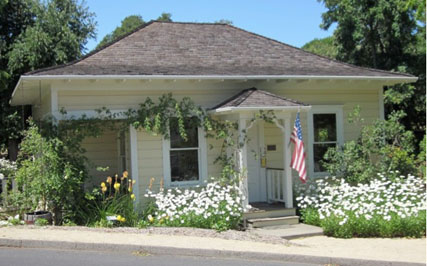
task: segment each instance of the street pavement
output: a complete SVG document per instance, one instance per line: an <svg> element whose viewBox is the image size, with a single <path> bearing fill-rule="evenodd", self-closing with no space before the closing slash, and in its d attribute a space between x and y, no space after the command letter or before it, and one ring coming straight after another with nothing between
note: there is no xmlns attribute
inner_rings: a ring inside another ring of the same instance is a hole
<svg viewBox="0 0 427 266"><path fill-rule="evenodd" d="M212 257L156 255L140 252L133 252L125 253L121 252L77 251L30 248L0 248L0 266L22 266L26 265L43 266L100 266L125 266L148 265L154 265L193 266L197 265L212 266L254 266L258 265L273 266L312 266L317 264L293 263L282 261L267 261L251 259L229 258L228 259Z"/></svg>
<svg viewBox="0 0 427 266"><path fill-rule="evenodd" d="M150 253L148 260L166 255L174 257L188 256L192 257L196 255L201 257L222 259L235 258L239 260L260 261L264 264L278 262L287 262L342 265L394 265L426 265L426 238L417 239L397 238L388 239L374 238L337 239L323 236L318 236L294 239L285 244L278 244L244 240L235 240L210 237L193 236L170 234L153 234L146 231L122 232L120 228L111 230L107 232L103 229L76 227L33 227L29 226L17 227L0 227L0 247L29 248L40 248L61 250L88 251L102 252L109 251L128 253L144 251L139 254ZM0 257L0 266L4 263ZM41 263L35 263L27 265L38 265ZM72 265L80 266L78 262Z"/></svg>

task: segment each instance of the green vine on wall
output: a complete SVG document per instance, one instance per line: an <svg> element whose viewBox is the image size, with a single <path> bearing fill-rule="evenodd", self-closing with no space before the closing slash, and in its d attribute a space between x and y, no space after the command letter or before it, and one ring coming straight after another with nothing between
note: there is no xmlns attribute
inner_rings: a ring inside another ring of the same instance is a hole
<svg viewBox="0 0 427 266"><path fill-rule="evenodd" d="M103 132L103 129L112 128L120 130L126 130L130 124L136 129L141 129L153 135L161 135L166 138L170 138L169 127L172 119L176 119L178 127L178 131L183 140L187 141L187 134L185 128L186 119L192 117L190 126L196 126L203 129L205 133L205 137L222 141L221 151L214 163L220 163L222 167L222 178L228 178L231 176L237 176L238 170L233 154L245 144L249 141L245 128L239 132L237 121L222 120L209 115L208 111L194 103L189 97L185 97L178 101L169 93L161 96L156 103L149 97L135 109L129 109L125 112L119 113L114 113L105 107L96 110L98 114L97 118L90 118L86 116L62 121L57 125L82 133L84 127L89 126L93 129L91 137L95 131L98 136ZM248 122L251 123L258 119L273 123L276 117L273 111L263 111L261 110ZM239 139L239 134L244 134L243 138ZM209 149L213 149L212 145L210 145ZM64 116L66 111L62 110Z"/></svg>

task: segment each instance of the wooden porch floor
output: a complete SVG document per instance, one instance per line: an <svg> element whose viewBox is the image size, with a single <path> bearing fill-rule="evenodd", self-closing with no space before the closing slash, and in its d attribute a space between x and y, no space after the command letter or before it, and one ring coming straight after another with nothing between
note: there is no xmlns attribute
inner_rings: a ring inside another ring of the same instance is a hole
<svg viewBox="0 0 427 266"><path fill-rule="evenodd" d="M266 212L271 211L282 210L286 209L284 203L276 203L258 202L252 202L254 203L250 203L250 204L253 208L248 211L249 213L254 212Z"/></svg>

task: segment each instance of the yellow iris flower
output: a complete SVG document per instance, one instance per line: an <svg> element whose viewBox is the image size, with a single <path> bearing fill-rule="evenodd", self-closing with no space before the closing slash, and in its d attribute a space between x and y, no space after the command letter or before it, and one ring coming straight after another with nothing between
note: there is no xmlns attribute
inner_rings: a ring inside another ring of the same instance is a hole
<svg viewBox="0 0 427 266"><path fill-rule="evenodd" d="M120 188L120 183L115 183L114 186L114 188L117 192Z"/></svg>

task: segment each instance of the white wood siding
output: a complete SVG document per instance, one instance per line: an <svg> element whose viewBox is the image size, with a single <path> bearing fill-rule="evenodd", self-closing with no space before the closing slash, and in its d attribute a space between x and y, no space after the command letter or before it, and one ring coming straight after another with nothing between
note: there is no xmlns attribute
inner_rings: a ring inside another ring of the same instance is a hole
<svg viewBox="0 0 427 266"><path fill-rule="evenodd" d="M344 127L344 142L357 138L360 131L360 125L347 123L347 117L358 104L361 108L361 114L367 124L380 117L380 102L378 90L382 87L380 83L359 81L350 82L344 81L307 81L299 82L293 81L277 82L273 81L267 82L250 81L246 82L172 81L167 82L161 81L123 81L100 81L94 82L56 82L53 86L58 89L58 106L68 111L76 110L83 111L91 111L104 106L112 110L135 108L149 96L154 102L163 94L171 92L175 98L179 100L188 95L195 103L206 108L210 108L239 92L243 89L254 87L274 93L287 98L297 100L312 105L341 105L343 109ZM163 175L162 136L154 136L142 131L138 131L139 199L143 202L145 192L152 177L155 179L154 188L158 188ZM89 157L99 165L108 165L113 173L117 168L117 150L116 133L96 139L92 139L85 142ZM264 131L265 135L265 145L276 145L276 151L267 152L267 167L283 168L283 134L274 124L265 123ZM221 173L220 165L213 163L219 154L223 141L208 139L207 144L208 177L217 176ZM308 136L307 119L307 113L301 110L301 122L305 144ZM310 156L311 148L306 146L307 155ZM295 121L295 116L291 116L291 123Z"/></svg>

